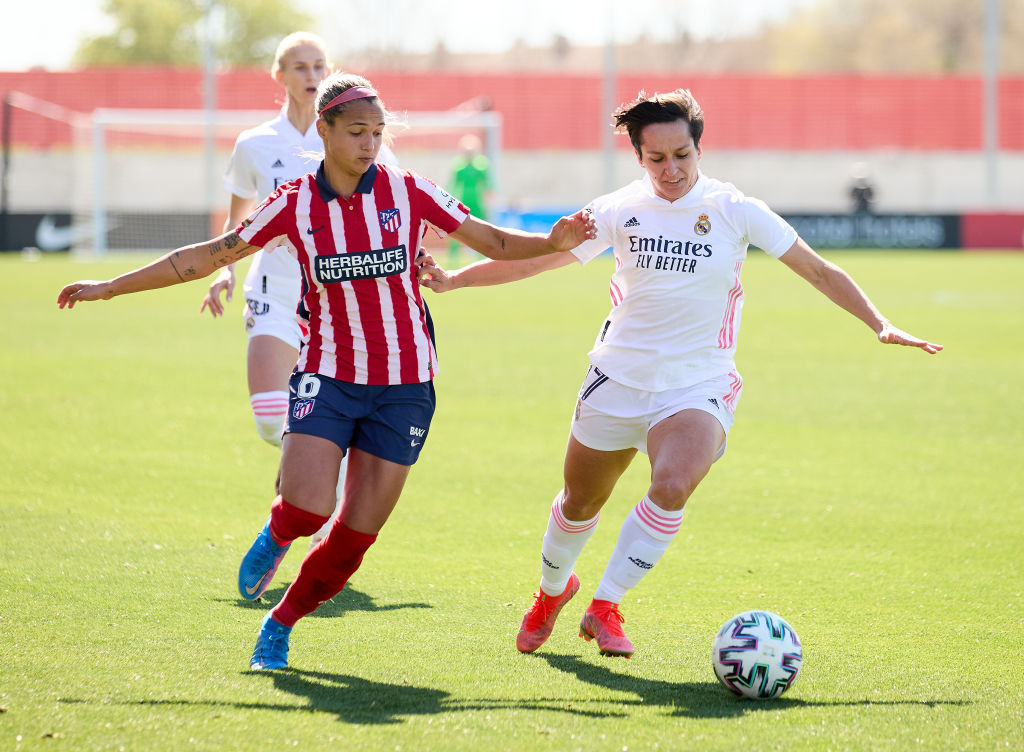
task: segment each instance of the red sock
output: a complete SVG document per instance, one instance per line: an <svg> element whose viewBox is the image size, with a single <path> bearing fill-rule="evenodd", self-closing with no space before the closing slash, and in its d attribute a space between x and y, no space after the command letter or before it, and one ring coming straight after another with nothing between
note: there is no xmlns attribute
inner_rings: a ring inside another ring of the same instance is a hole
<svg viewBox="0 0 1024 752"><path fill-rule="evenodd" d="M376 534L361 533L353 530L339 520L334 524L326 538L308 553L295 580L288 589L283 599L271 612L272 618L287 627L293 626L299 619L315 610L319 605L341 591L350 577L360 566L364 554L377 538Z"/></svg>
<svg viewBox="0 0 1024 752"><path fill-rule="evenodd" d="M270 529L271 536L278 545L285 545L300 537L310 536L318 530L327 520L329 516L319 515L299 508L291 504L278 495L273 502L271 510Z"/></svg>

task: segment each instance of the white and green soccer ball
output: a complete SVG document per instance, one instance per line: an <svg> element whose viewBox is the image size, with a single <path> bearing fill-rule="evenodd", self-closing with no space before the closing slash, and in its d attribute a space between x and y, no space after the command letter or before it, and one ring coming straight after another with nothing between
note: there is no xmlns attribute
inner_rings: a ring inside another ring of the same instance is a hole
<svg viewBox="0 0 1024 752"><path fill-rule="evenodd" d="M723 625L714 639L712 662L717 679L729 690L748 699L774 699L780 696L793 685L801 668L803 656L800 640L790 625L778 615L766 611L754 610L738 614Z"/></svg>

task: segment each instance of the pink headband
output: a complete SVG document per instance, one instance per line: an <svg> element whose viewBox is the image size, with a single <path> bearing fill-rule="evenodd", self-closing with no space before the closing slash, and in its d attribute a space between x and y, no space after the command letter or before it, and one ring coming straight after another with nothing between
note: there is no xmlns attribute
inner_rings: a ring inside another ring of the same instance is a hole
<svg viewBox="0 0 1024 752"><path fill-rule="evenodd" d="M332 100L319 110L318 114L322 115L324 111L331 108L359 98L369 98L378 96L377 92L370 87L356 86L346 90Z"/></svg>

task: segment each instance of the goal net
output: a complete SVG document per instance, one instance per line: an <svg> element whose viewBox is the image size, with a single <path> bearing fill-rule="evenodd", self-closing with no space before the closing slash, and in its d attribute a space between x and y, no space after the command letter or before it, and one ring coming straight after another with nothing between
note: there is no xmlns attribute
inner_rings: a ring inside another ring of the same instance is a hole
<svg viewBox="0 0 1024 752"><path fill-rule="evenodd" d="M170 249L212 237L222 232L229 197L220 183L238 132L273 118L279 111L196 111L98 109L92 114L90 126L91 180L81 183L87 195L79 196L72 213L78 252L98 254L116 250ZM491 162L494 182L500 168L501 140L501 118L497 112L407 112L405 126L393 128L393 148L401 165L445 184L461 138L467 133L477 133Z"/></svg>
<svg viewBox="0 0 1024 752"><path fill-rule="evenodd" d="M207 239L221 233L230 199L221 181L239 132L276 117L279 110L219 110L97 109L90 113L77 113L30 98L20 98L16 105L48 118L62 121L71 131L70 143L46 151L46 164L37 164L39 149L14 154L14 185L31 189L32 210L71 218L65 236L75 254L100 255L112 251L167 250ZM400 114L400 123L389 129L399 164L447 186L461 139L467 134L477 135L490 162L492 196L500 202L502 137L502 117L496 111L456 110L432 112L414 111ZM32 174L58 175L62 190L56 192L43 181L32 187L25 182ZM29 200L19 189L11 192L13 202Z"/></svg>

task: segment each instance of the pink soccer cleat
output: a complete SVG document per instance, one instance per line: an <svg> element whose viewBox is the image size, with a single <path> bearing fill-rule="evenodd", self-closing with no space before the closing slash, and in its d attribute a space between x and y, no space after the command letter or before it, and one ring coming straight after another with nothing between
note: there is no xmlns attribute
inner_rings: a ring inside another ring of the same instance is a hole
<svg viewBox="0 0 1024 752"><path fill-rule="evenodd" d="M547 639L551 632L555 621L561 609L578 591L580 587L580 581L577 575L573 573L562 593L557 596L548 595L541 590L534 594L535 600L529 611L525 614L516 640L517 648L520 652L529 653L538 649Z"/></svg>
<svg viewBox="0 0 1024 752"><path fill-rule="evenodd" d="M596 639L601 654L607 656L621 656L628 659L635 651L634 646L624 633L621 626L625 621L624 616L619 612L618 604L607 601L594 599L587 609L581 622L579 636L588 641Z"/></svg>

